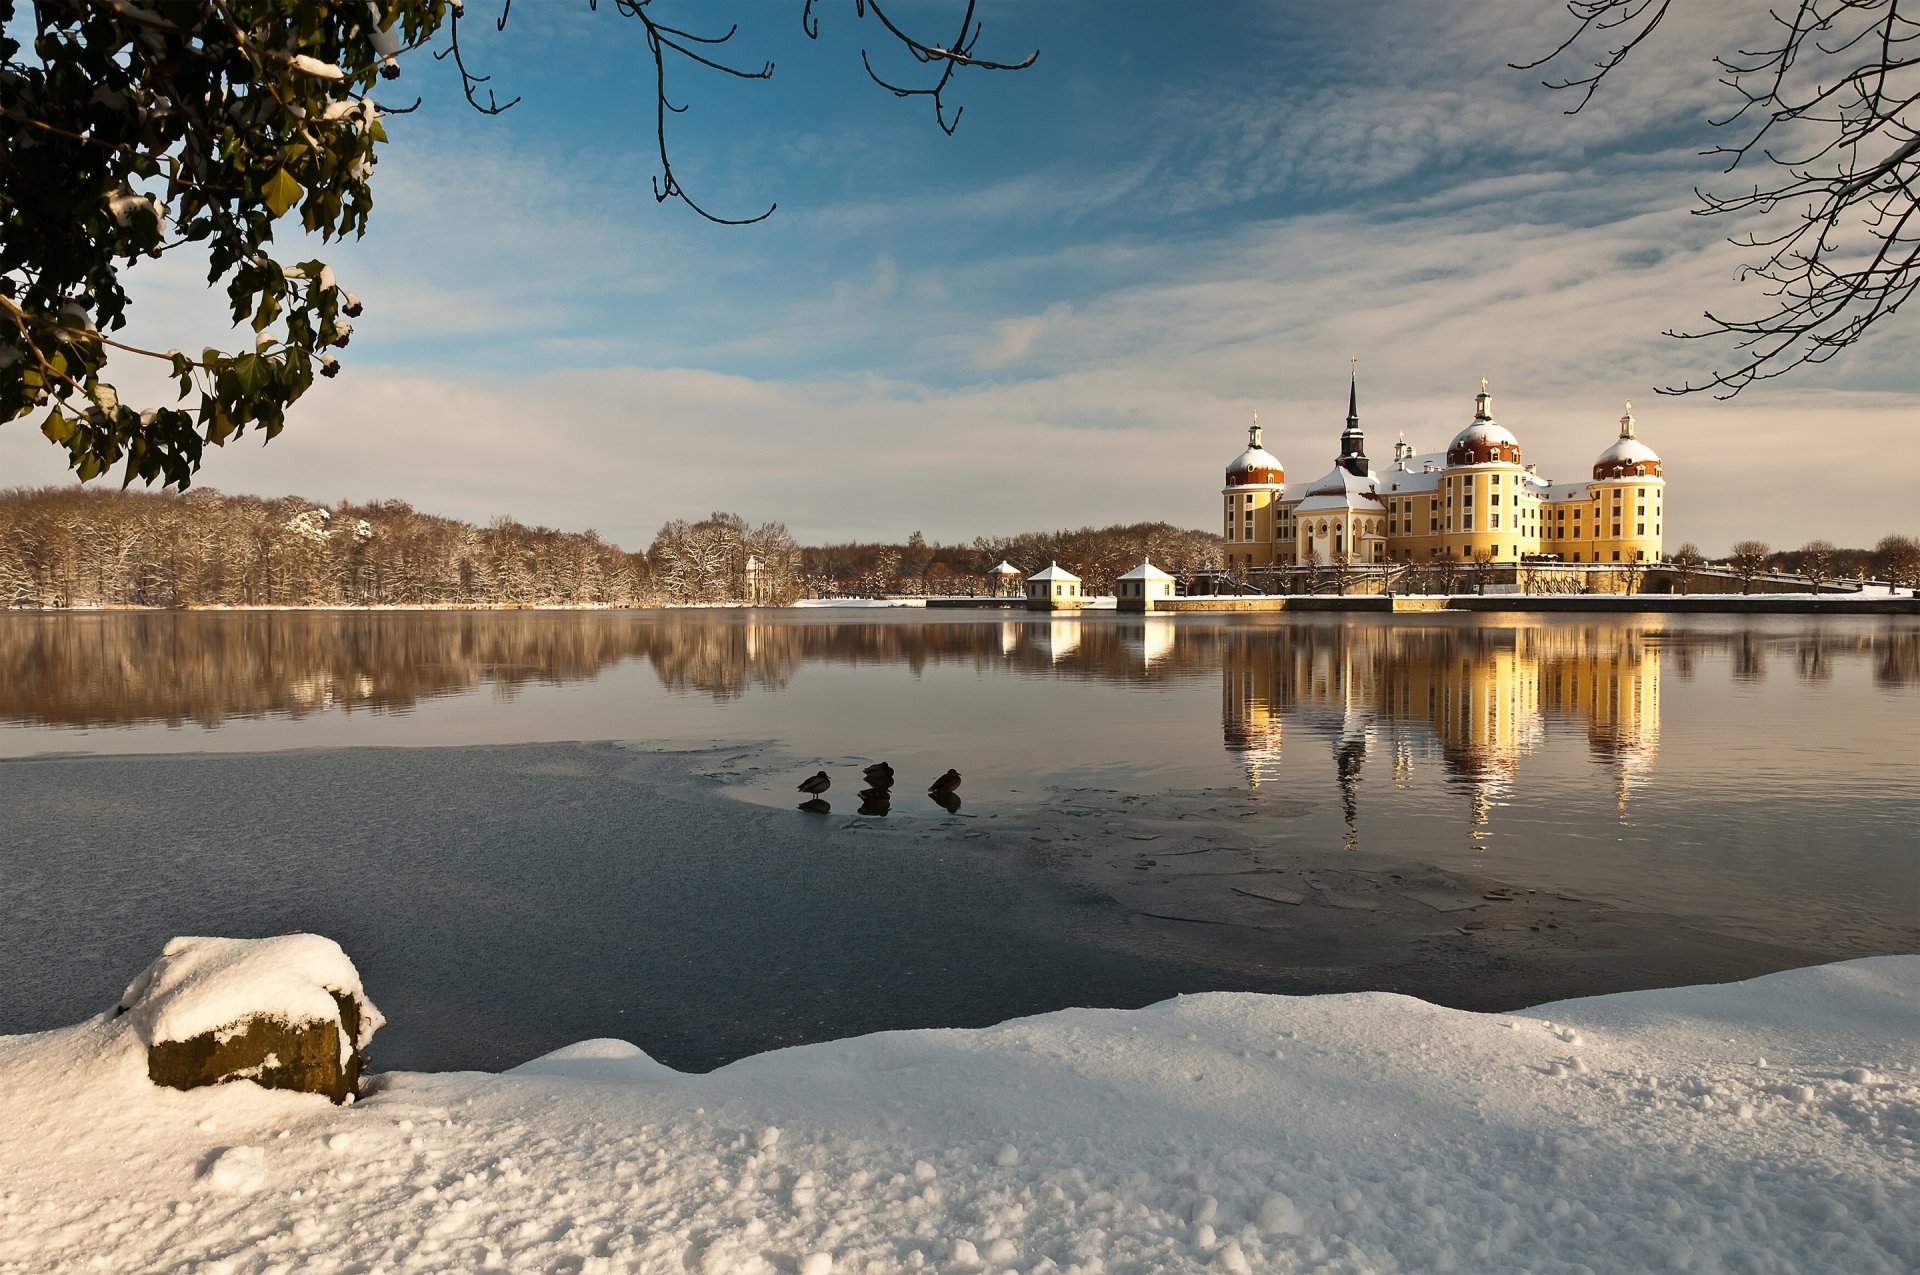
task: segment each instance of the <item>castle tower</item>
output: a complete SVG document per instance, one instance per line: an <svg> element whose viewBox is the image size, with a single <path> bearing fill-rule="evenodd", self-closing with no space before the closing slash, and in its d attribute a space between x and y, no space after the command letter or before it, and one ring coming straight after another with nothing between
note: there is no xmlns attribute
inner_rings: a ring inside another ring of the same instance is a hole
<svg viewBox="0 0 1920 1275"><path fill-rule="evenodd" d="M1661 458L1637 437L1630 400L1620 421L1619 437L1597 458L1592 471L1594 560L1601 562L1658 562L1661 556L1664 482Z"/></svg>
<svg viewBox="0 0 1920 1275"><path fill-rule="evenodd" d="M1284 541L1290 550L1292 533L1291 520L1281 505L1285 498L1284 470L1279 459L1264 449L1257 412L1248 431L1248 447L1228 464L1223 489L1223 536L1228 563L1235 568L1254 569L1269 566L1275 561L1278 545Z"/></svg>
<svg viewBox="0 0 1920 1275"><path fill-rule="evenodd" d="M1357 408L1357 365L1350 383L1350 395L1346 426L1341 436L1341 452L1335 463L1341 468L1358 477L1367 477L1371 472L1369 460L1365 452L1365 439L1360 423Z"/></svg>
<svg viewBox="0 0 1920 1275"><path fill-rule="evenodd" d="M1459 561L1485 560L1512 563L1539 550L1539 495L1523 464L1517 438L1493 418L1487 382L1483 377L1472 422L1450 441L1439 487L1438 511L1444 556Z"/></svg>

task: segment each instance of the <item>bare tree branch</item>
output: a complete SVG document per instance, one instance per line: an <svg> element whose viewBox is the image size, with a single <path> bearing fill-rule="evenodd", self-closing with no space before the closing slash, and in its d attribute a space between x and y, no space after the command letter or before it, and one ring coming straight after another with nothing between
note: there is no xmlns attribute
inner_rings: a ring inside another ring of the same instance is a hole
<svg viewBox="0 0 1920 1275"><path fill-rule="evenodd" d="M655 0L611 0L617 14L641 22L653 70L656 136L660 170L652 180L656 201L678 200L706 220L725 225L751 224L768 218L777 208L777 202L756 215L734 218L714 213L689 194L674 172L667 128L669 115L685 114L687 106L675 102L668 92L668 55L727 76L748 80L771 79L775 65L769 60L756 69L735 64L713 51L733 40L737 26L717 35L701 35L655 17ZM974 18L975 0L967 0L956 39L946 46L925 42L898 25L875 0L852 0L856 18L874 17L891 39L919 64L940 67L937 76L930 85L906 85L880 75L864 48L861 61L872 81L897 96L931 98L937 124L949 136L956 130L963 108L949 109L944 95L957 67L991 70L1018 70L1033 65L1038 51L1017 63L1006 63L973 56L982 27ZM469 103L484 114L497 115L521 100L517 97L502 105L488 87L483 104L479 93L491 78L469 70L459 43L460 11L456 6L449 27L449 47L434 56L453 59ZM814 0L804 0L800 19L809 39L818 39L819 23ZM512 0L504 0L495 26L504 31ZM588 0L589 8L597 9L599 0Z"/></svg>
<svg viewBox="0 0 1920 1275"><path fill-rule="evenodd" d="M1756 253L1739 274L1768 300L1749 315L1706 312L1702 329L1667 333L1686 340L1729 338L1741 357L1737 366L1660 392L1674 394L1709 391L1725 399L1752 384L1830 360L1900 309L1920 284L1920 221L1914 216L1920 187L1920 22L1900 12L1900 0L1801 0L1767 13L1774 33L1762 46L1716 57L1722 83L1740 97L1738 107L1712 124L1738 132L1736 139L1704 153L1725 157L1725 172L1765 166L1764 175L1738 195L1696 190L1698 216L1723 216L1754 225L1728 241ZM1601 82L1658 28L1672 0L1567 0L1577 28L1551 54L1526 66L1539 66L1567 53L1593 32L1624 32L1624 40L1603 50L1590 75L1545 82L1554 89L1583 88L1575 113L1590 103Z"/></svg>

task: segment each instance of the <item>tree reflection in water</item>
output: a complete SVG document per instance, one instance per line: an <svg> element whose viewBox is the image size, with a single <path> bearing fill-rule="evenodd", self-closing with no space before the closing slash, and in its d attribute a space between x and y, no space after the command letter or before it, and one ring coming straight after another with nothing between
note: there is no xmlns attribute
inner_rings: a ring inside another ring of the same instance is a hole
<svg viewBox="0 0 1920 1275"><path fill-rule="evenodd" d="M215 725L230 719L362 709L402 713L428 700L488 688L507 700L528 684L556 685L590 679L623 660L647 660L668 692L726 700L786 688L802 664L1008 669L1035 676L1137 684L1219 676L1226 746L1242 757L1256 787L1277 760L1283 718L1338 738L1341 775L1356 779L1380 723L1425 723L1462 780L1497 782L1535 745L1542 720L1560 715L1585 721L1595 753L1618 758L1649 752L1657 744L1659 680L1664 661L1684 678L1703 657L1727 658L1736 680L1761 681L1773 656L1811 682L1852 661L1868 662L1877 685L1896 688L1920 681L1920 629L1913 625L1677 628L1614 623L1466 624L1320 617L1244 623L1241 617L1018 619L904 616L854 622L777 612L316 612L19 613L0 615L0 721L39 726Z"/></svg>

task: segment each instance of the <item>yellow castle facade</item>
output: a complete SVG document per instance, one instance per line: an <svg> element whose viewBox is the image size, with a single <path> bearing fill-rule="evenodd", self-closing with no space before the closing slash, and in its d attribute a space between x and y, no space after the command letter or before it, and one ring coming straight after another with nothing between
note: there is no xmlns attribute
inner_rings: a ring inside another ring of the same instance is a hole
<svg viewBox="0 0 1920 1275"><path fill-rule="evenodd" d="M1224 546L1229 566L1252 570L1345 562L1361 564L1509 563L1542 558L1587 565L1659 562L1664 518L1664 481L1661 458L1637 438L1631 405L1619 421L1619 435L1596 459L1586 480L1555 483L1523 460L1518 438L1493 418L1491 395L1483 379L1473 418L1440 453L1420 453L1402 437L1390 462L1377 470L1366 453L1354 382L1340 452L1330 473L1289 492L1282 461L1264 448L1257 415L1245 449L1229 463L1222 493Z"/></svg>

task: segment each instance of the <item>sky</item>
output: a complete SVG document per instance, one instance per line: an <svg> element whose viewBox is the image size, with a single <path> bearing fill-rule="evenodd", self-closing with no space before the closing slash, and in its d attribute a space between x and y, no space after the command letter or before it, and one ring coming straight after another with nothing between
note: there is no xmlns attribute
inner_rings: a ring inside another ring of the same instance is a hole
<svg viewBox="0 0 1920 1275"><path fill-rule="evenodd" d="M707 207L728 216L778 209L754 227L715 226L654 197L653 84L639 24L603 6L522 0L498 34L489 16L462 28L467 56L521 103L496 118L469 109L449 65L412 52L387 95L422 108L390 119L365 240L314 247L288 240L286 261L317 252L366 305L338 379L317 384L270 446L250 436L208 453L198 485L324 501L390 499L481 523L503 514L644 549L662 522L722 510L785 523L801 541L937 539L1154 519L1213 528L1223 473L1255 411L1293 483L1327 471L1344 422L1350 359L1357 359L1362 421L1377 462L1399 436L1434 451L1470 420L1482 375L1528 460L1555 481L1583 477L1631 398L1641 437L1666 459L1669 541L1717 553L1747 536L1790 548L1817 536L1852 545L1919 530L1899 462L1920 414L1920 379L1900 317L1842 357L1724 401L1654 392L1732 363L1730 347L1661 334L1762 303L1723 222L1694 215L1696 186L1730 188L1704 150L1730 102L1710 55L1764 29L1764 5L1730 0L1684 7L1579 116L1517 63L1549 51L1567 31L1565 12L1527 0L1452 0L1444 4L981 2L980 56L1040 57L1028 71L957 75L958 132L943 136L925 99L898 99L866 80L860 50L887 51L873 20L822 0L818 41L803 37L799 3L657 1L660 16L715 35L737 18L740 63L775 62L772 80L745 83L669 63L674 171ZM176 254L135 271L133 340L163 348L238 343L198 264ZM61 453L22 420L0 429L0 487L72 482ZM949 39L960 3L899 0L894 15L930 38ZM127 400L160 381L132 364L114 371Z"/></svg>

